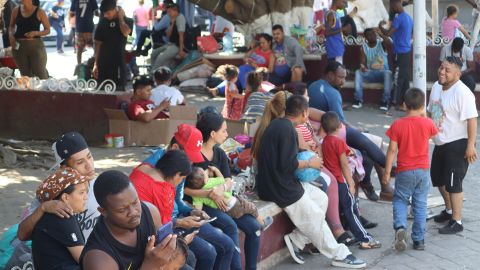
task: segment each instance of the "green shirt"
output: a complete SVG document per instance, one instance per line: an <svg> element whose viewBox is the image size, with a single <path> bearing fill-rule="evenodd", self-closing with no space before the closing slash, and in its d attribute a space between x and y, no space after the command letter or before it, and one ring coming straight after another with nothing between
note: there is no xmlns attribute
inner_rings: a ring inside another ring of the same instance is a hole
<svg viewBox="0 0 480 270"><path fill-rule="evenodd" d="M196 206L201 206L205 205L212 208L218 208L218 207L213 199L207 198L193 197L193 205ZM202 188L204 190L208 190L213 188L219 186L223 185L225 183L225 179L222 177L218 177L214 178L209 178L207 182ZM227 191L223 194L226 199L230 199L232 196L232 191Z"/></svg>

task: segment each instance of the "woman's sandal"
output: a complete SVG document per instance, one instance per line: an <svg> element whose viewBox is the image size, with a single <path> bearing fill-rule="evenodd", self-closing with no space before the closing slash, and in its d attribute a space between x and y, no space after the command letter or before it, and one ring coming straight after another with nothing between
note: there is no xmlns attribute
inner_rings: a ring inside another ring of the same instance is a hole
<svg viewBox="0 0 480 270"><path fill-rule="evenodd" d="M367 242L363 242L359 244L359 249L364 250L374 249L379 248L382 246L380 242L376 240L372 239L371 241Z"/></svg>
<svg viewBox="0 0 480 270"><path fill-rule="evenodd" d="M337 242L340 244L344 244L348 246L351 246L359 242L357 241L356 241L354 237L352 237L349 233L345 232L337 238Z"/></svg>

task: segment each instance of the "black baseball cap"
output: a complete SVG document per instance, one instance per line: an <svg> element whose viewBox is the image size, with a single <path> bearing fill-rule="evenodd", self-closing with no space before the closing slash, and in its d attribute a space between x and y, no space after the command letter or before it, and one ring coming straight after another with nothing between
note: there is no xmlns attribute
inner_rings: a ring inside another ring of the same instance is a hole
<svg viewBox="0 0 480 270"><path fill-rule="evenodd" d="M80 133L76 132L69 132L64 134L53 143L52 148L56 161L56 165L62 164L69 158L73 155L79 152L88 148L88 146L84 138Z"/></svg>
<svg viewBox="0 0 480 270"><path fill-rule="evenodd" d="M117 5L116 0L102 0L100 7L100 11L103 13L113 9L116 8Z"/></svg>

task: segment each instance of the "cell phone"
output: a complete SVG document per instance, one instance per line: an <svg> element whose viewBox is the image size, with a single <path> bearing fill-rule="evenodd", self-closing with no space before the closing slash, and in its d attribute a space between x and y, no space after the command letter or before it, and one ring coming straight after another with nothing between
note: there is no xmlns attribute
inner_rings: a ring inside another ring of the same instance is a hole
<svg viewBox="0 0 480 270"><path fill-rule="evenodd" d="M215 221L217 218L217 217L213 217L213 218L206 220L204 221L208 223Z"/></svg>
<svg viewBox="0 0 480 270"><path fill-rule="evenodd" d="M159 243L165 239L168 235L173 234L173 223L171 222L169 222L165 224L157 230L156 237L155 245L159 244Z"/></svg>

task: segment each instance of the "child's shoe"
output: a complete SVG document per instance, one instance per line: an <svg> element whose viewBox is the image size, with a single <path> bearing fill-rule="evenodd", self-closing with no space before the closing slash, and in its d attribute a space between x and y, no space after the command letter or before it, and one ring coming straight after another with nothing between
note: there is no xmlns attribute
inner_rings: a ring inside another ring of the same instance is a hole
<svg viewBox="0 0 480 270"><path fill-rule="evenodd" d="M268 216L263 219L263 225L261 226L262 230L263 231L267 230L273 223L273 218L270 216Z"/></svg>
<svg viewBox="0 0 480 270"><path fill-rule="evenodd" d="M395 250L399 251L403 251L405 250L407 246L406 241L406 232L404 228L403 227L398 229L397 228L395 235Z"/></svg>
<svg viewBox="0 0 480 270"><path fill-rule="evenodd" d="M424 240L415 241L414 239L413 244L413 249L416 250L425 250L425 247Z"/></svg>

